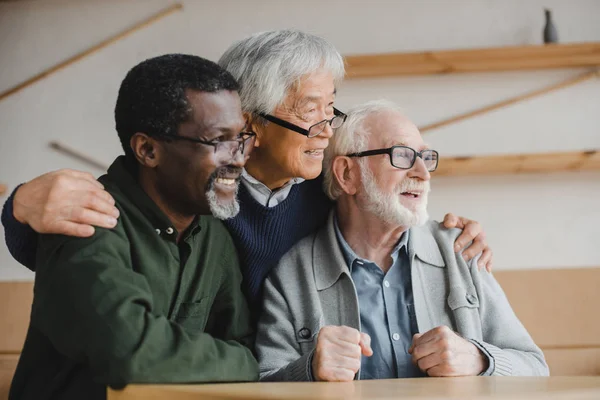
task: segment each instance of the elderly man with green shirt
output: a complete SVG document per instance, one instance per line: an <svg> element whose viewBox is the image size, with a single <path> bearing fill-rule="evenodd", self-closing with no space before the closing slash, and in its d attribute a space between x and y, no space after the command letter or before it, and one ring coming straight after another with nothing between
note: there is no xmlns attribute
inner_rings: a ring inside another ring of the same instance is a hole
<svg viewBox="0 0 600 400"><path fill-rule="evenodd" d="M220 221L208 215L224 219L235 215L239 208L235 198L241 170L254 137L248 130L240 106L237 83L230 74L215 64L199 57L184 55L166 55L144 61L130 71L122 83L115 110L116 128L125 153L115 161L100 181L115 200L120 216L116 229L98 229L90 239L43 234L38 245L34 297L30 325L22 354L10 389L10 399L104 399L107 387L120 388L130 383L177 382L255 381L258 376L257 364L246 344L252 334L247 306L241 291L241 273L232 239Z"/></svg>

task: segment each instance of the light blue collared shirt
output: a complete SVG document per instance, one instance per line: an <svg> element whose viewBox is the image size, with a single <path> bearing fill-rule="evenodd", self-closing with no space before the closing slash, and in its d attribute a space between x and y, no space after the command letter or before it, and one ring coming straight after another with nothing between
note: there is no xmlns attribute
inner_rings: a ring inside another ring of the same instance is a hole
<svg viewBox="0 0 600 400"><path fill-rule="evenodd" d="M347 264L357 292L360 312L361 331L371 336L372 357L363 356L361 362L361 379L378 379L425 376L413 363L408 350L412 343L412 335L418 332L414 308L409 255L408 251L409 231L405 232L392 252L392 266L385 274L380 267L372 261L359 258L345 240L338 226L337 218L334 218L334 225L340 248Z"/></svg>

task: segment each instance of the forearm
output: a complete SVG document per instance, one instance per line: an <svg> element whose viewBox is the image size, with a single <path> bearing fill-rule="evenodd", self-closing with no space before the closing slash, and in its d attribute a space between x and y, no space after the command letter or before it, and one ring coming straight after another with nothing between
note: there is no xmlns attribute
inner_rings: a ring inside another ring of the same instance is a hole
<svg viewBox="0 0 600 400"><path fill-rule="evenodd" d="M5 241L8 249L14 259L31 270L35 272L36 248L37 248L38 234L28 225L20 223L14 216L14 197L19 187L17 187L5 203L2 212L1 220L5 231Z"/></svg>

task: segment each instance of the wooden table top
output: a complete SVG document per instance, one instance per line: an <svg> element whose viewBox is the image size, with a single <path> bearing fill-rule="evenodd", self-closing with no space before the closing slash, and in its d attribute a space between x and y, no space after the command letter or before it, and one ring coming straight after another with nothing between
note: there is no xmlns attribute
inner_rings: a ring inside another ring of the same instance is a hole
<svg viewBox="0 0 600 400"><path fill-rule="evenodd" d="M470 399L474 400L483 399L504 400L533 399L546 400L573 399L600 400L600 377L463 377L461 378L427 378L384 380L358 381L346 383L252 383L189 385L131 385L121 391L108 390L108 400L153 400L158 399L181 400L237 400L280 399L285 400L318 399L403 399L407 400Z"/></svg>

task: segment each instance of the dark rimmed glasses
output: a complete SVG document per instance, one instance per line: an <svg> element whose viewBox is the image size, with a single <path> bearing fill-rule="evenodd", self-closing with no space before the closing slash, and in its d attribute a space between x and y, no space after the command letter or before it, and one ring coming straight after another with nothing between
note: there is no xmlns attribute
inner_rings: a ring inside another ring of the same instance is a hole
<svg viewBox="0 0 600 400"><path fill-rule="evenodd" d="M251 149L256 135L253 131L246 131L240 133L236 139L219 141L215 140L211 141L207 141L202 139L183 136L165 135L159 135L160 138L164 140L173 140L186 141L215 147L214 148L214 153L223 156L233 158L240 152L244 154L247 149Z"/></svg>
<svg viewBox="0 0 600 400"><path fill-rule="evenodd" d="M391 165L400 169L409 169L413 167L417 157L420 157L423 161L428 171L432 172L436 170L438 165L439 155L437 151L428 149L419 152L407 146L392 146L392 147L384 149L369 150L361 152L353 153L346 155L349 157L362 157L383 154L388 154L390 159Z"/></svg>
<svg viewBox="0 0 600 400"><path fill-rule="evenodd" d="M287 121L281 119L269 114L260 113L259 115L265 119L278 125L296 132L311 138L317 136L323 132L328 124L330 125L332 129L337 129L345 122L347 115L333 107L334 117L330 119L326 119L312 125L307 130L301 127Z"/></svg>

